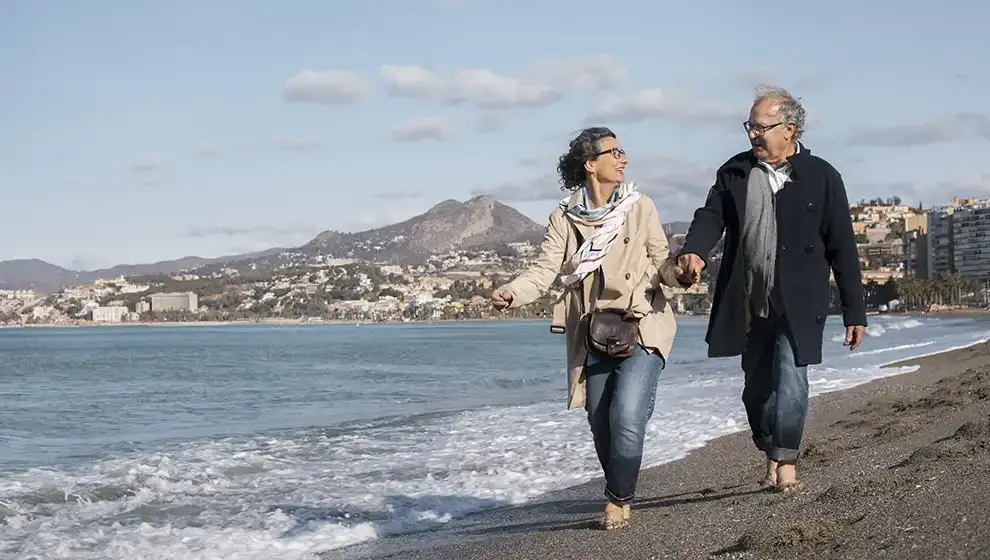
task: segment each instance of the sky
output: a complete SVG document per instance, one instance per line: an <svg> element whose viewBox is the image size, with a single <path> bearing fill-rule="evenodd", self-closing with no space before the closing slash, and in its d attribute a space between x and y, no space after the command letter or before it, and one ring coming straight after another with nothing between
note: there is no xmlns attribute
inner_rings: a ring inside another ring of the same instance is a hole
<svg viewBox="0 0 990 560"><path fill-rule="evenodd" d="M842 172L850 199L897 196L926 206L947 203L954 196L990 196L990 42L986 35L990 4L976 0L902 3L893 0L767 3L716 0L697 2L550 0L280 0L172 0L168 2L9 0L0 3L0 197L4 207L0 259L35 258L78 270L196 255L209 257L302 244L322 230L359 231L407 219L444 200L490 194L543 224L562 195L555 177L556 159L581 127L603 124L613 129L631 159L626 174L654 198L664 221L688 220L712 184L716 167L748 145L742 126L760 82L787 88L804 103L810 115L803 143Z"/></svg>

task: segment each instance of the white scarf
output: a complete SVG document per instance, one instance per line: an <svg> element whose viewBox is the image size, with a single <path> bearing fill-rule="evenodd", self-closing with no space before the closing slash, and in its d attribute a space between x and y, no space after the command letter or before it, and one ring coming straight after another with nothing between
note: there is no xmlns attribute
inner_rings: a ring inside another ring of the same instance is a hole
<svg viewBox="0 0 990 560"><path fill-rule="evenodd" d="M601 266L602 262L618 235L620 229L624 224L628 213L641 195L637 190L637 185L633 182L628 184L623 184L616 187L618 195L611 204L611 208L600 217L590 219L586 217L587 210L579 207L566 211L567 216L576 223L596 227L595 232L591 237L585 240L570 260L568 268L571 272L561 275L561 281L565 286L570 287L578 283ZM560 204L566 209L569 197L562 200Z"/></svg>

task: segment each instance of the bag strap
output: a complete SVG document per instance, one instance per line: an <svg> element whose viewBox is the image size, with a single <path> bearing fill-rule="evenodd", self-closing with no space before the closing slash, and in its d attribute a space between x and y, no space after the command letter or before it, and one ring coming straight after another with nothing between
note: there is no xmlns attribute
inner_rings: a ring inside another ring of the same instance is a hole
<svg viewBox="0 0 990 560"><path fill-rule="evenodd" d="M598 282L598 287L597 294L592 294L590 312L593 313L597 308L597 302L604 290L605 278L601 265L595 270L595 275ZM564 216L574 232L579 246L584 242L583 236L574 221L565 213ZM574 290L581 286L582 292L579 298L582 314L585 314L585 310L583 289L583 285L587 278L587 276L582 282L569 289ZM635 292L631 291L626 311L631 313Z"/></svg>

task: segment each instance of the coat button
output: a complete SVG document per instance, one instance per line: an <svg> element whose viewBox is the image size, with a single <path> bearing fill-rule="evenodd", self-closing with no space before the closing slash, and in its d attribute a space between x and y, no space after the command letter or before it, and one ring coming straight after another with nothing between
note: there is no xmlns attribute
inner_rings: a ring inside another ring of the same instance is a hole
<svg viewBox="0 0 990 560"><path fill-rule="evenodd" d="M629 237L625 237L623 241L626 244L628 244L630 240L630 238Z"/></svg>
<svg viewBox="0 0 990 560"><path fill-rule="evenodd" d="M631 273L626 273L625 275L625 279L628 280L631 278Z"/></svg>
<svg viewBox="0 0 990 560"><path fill-rule="evenodd" d="M785 251L787 248L786 244L781 246L781 251Z"/></svg>
<svg viewBox="0 0 990 560"><path fill-rule="evenodd" d="M825 317L821 316L817 316L816 318L816 322L819 324L824 324L825 322Z"/></svg>
<svg viewBox="0 0 990 560"><path fill-rule="evenodd" d="M814 208L814 203L808 203L807 208L808 211L812 211Z"/></svg>
<svg viewBox="0 0 990 560"><path fill-rule="evenodd" d="M813 246L809 245L807 246L805 246L804 250L806 254L811 254L813 251Z"/></svg>

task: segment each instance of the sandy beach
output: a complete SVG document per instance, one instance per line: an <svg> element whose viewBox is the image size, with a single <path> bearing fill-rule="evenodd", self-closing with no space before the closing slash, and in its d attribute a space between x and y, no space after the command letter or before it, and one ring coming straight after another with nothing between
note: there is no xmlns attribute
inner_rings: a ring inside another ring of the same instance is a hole
<svg viewBox="0 0 990 560"><path fill-rule="evenodd" d="M614 533L601 532L595 522L602 508L600 481L553 493L537 503L491 511L452 522L441 530L384 540L328 553L327 558L478 559L623 559L918 558L990 558L990 368L990 344L984 344L896 364L890 366L919 366L919 370L813 398L799 471L806 486L798 493L786 496L760 490L757 484L763 473L761 457L752 445L747 431L716 439L683 459L646 470L642 474L632 528Z"/></svg>

